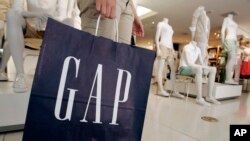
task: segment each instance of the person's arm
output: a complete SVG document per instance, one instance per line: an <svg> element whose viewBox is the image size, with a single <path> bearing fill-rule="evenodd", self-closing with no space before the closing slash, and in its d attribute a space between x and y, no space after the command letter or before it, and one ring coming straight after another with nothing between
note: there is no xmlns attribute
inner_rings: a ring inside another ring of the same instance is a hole
<svg viewBox="0 0 250 141"><path fill-rule="evenodd" d="M157 26L155 38L155 42L157 54L157 56L161 56L161 50L159 46L160 40L161 27L162 29L161 24L162 23L158 23Z"/></svg>
<svg viewBox="0 0 250 141"><path fill-rule="evenodd" d="M136 11L137 6L134 0L132 0L132 8L134 16L133 29L133 34L137 36L143 37L144 35L144 28L140 18L137 13L137 9Z"/></svg>
<svg viewBox="0 0 250 141"><path fill-rule="evenodd" d="M96 10L100 12L102 16L104 16L106 18L114 19L116 16L116 0L96 0Z"/></svg>

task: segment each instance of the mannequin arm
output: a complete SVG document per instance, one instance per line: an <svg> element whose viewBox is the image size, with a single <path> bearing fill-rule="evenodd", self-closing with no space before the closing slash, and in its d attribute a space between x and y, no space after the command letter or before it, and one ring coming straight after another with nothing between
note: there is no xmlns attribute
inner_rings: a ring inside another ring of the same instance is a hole
<svg viewBox="0 0 250 141"><path fill-rule="evenodd" d="M40 17L46 14L39 12L31 12L26 10L28 9L23 6L26 4L26 1L22 0L13 0L12 3L13 1L12 5L11 10L13 10L20 14L25 18L31 18Z"/></svg>
<svg viewBox="0 0 250 141"><path fill-rule="evenodd" d="M24 18L40 18L44 16L47 16L48 18L49 15L45 13L40 12L36 12L22 11L21 14Z"/></svg>
<svg viewBox="0 0 250 141"><path fill-rule="evenodd" d="M224 43L225 35L226 28L227 24L227 19L224 19L221 31L221 35L222 45Z"/></svg>
<svg viewBox="0 0 250 141"><path fill-rule="evenodd" d="M210 18L207 24L208 31L207 34L207 39L209 39L211 26L210 23Z"/></svg>
<svg viewBox="0 0 250 141"><path fill-rule="evenodd" d="M196 28L197 23L200 13L198 9L194 12L192 20L192 23L190 29L190 30L192 34L192 41L194 39Z"/></svg>
<svg viewBox="0 0 250 141"><path fill-rule="evenodd" d="M161 23L158 23L155 37L155 41L157 52L157 56L160 56L161 55L161 51L159 46L160 38L161 28L162 28L160 24Z"/></svg>

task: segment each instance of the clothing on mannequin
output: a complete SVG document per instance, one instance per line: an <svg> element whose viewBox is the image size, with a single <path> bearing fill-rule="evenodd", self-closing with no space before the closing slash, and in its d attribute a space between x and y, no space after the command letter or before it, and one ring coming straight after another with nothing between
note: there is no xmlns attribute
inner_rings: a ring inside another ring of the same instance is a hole
<svg viewBox="0 0 250 141"><path fill-rule="evenodd" d="M182 75L191 76L195 76L195 82L197 93L196 103L207 106L211 106L210 105L209 103L220 104L220 102L215 99L213 95L213 89L215 81L216 69L215 67L211 67L204 65L203 64L201 55L201 51L196 42L195 41L191 41L190 43L185 46L184 47L181 55L180 62L179 73ZM208 96L206 96L206 101L203 99L202 94L202 77L204 76L208 76Z"/></svg>
<svg viewBox="0 0 250 141"><path fill-rule="evenodd" d="M163 74L164 67L167 65L169 65L171 70L170 79L171 90L173 91L173 96L181 98L184 98L184 96L180 95L175 89L175 78L176 80L175 71L175 52L173 48L173 46L172 37L174 32L171 26L169 25L168 20L169 19L165 18L160 22L158 23L157 28L155 39L156 46L157 50L158 68L157 80L158 84L157 94L165 96L170 96L170 94L163 88L167 86L163 86L162 79L163 78L162 76L166 77L166 74Z"/></svg>
<svg viewBox="0 0 250 141"><path fill-rule="evenodd" d="M6 41L4 46L3 44L5 43L2 42L4 39L6 35L4 35L6 30L6 14L8 10L10 7L10 0L1 0L0 3L0 48L5 48L6 44ZM8 49L6 50L5 50L3 55L2 58L0 66L3 66L6 61L6 59L8 60L9 53L9 49ZM0 67L0 81L7 80L7 76L5 72L4 72L5 67Z"/></svg>
<svg viewBox="0 0 250 141"><path fill-rule="evenodd" d="M237 54L236 56L237 50L237 34L238 24L233 20L233 16L234 15L230 14L225 18L224 19L221 31L223 48L227 53L226 73L226 78L225 83L228 84L238 84L238 82L235 82L233 79L233 70L235 63L236 65Z"/></svg>
<svg viewBox="0 0 250 141"><path fill-rule="evenodd" d="M204 65L208 65L208 52L207 54L208 43L210 31L210 20L206 13L205 9L203 6L199 6L195 11L193 15L192 23L190 28L192 35L192 40L196 42L197 42L197 46L200 47L202 56L202 60L204 63Z"/></svg>
<svg viewBox="0 0 250 141"><path fill-rule="evenodd" d="M12 4L12 8L8 10L6 17L7 19L7 41L5 45L4 54L4 60L1 65L0 70L3 75L3 71L6 66L9 56L9 51L12 56L15 66L17 74L15 80L13 84L14 91L21 93L27 91L27 85L23 65L23 59L24 39L24 35L23 31L26 31L26 34L32 32L31 36L36 36L34 37L40 36L39 31L44 30L45 26L46 26L46 22L49 16L56 19L61 16L55 13L63 13L59 11L64 9L57 5L61 0L14 0ZM7 76L6 78L0 78L7 80Z"/></svg>

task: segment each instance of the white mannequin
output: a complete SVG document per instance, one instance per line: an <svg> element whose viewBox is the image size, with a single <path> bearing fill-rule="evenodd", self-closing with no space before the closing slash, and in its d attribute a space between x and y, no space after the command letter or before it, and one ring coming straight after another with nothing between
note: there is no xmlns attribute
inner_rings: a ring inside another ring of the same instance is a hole
<svg viewBox="0 0 250 141"><path fill-rule="evenodd" d="M7 37L3 34L6 32L6 14L8 10L10 7L10 0L1 0L0 5L0 48L5 48L5 46L7 45L6 41L4 45L3 46L2 39ZM6 65L5 65L7 61L5 60L8 60L10 52L9 49L5 49L7 50L4 50L4 54L3 54L0 66L0 75L0 81L5 80L7 80L7 77L5 73L4 72L5 67ZM1 66L5 66L4 67L1 67Z"/></svg>
<svg viewBox="0 0 250 141"><path fill-rule="evenodd" d="M172 38L174 32L172 28L168 23L168 19L164 17L163 21L159 22L157 26L157 29L155 39L156 46L157 50L158 62L158 72L157 76L158 86L158 91L157 93L164 96L169 96L169 94L165 91L163 86L162 79L163 71L165 63L166 63L170 66L171 72L171 88L173 91L173 96L180 97L178 98L182 98L185 96L180 95L175 89L175 78L176 80L175 71L175 65L174 54ZM164 77L166 77L166 74L164 74Z"/></svg>
<svg viewBox="0 0 250 141"><path fill-rule="evenodd" d="M16 68L17 75L13 85L15 93L16 92L23 92L27 91L27 86L24 73L23 62L23 58L24 40L23 29L27 26L27 22L31 27L34 27L37 31L45 29L47 18L50 16L60 20L61 17L66 17L68 16L60 15L60 13L63 13L63 8L61 8L62 6L56 4L61 2L62 1L63 3L63 0L14 0L13 3L12 8L8 11L7 16L7 40L9 44L5 43L7 48L5 50L8 52L8 47L9 48ZM4 60L1 65L0 69L1 79L4 80L4 76L6 77L6 81L7 79L6 75L3 72L4 69L7 63L8 57L8 55L3 55L5 56ZM27 12L25 9L25 4L27 1Z"/></svg>
<svg viewBox="0 0 250 141"><path fill-rule="evenodd" d="M239 84L232 79L233 73L233 68L236 63L237 41L237 31L238 27L237 23L233 20L233 16L234 15L230 14L224 19L221 31L222 39L222 43L225 50L226 48L228 56L227 60L226 69L226 78L225 83L228 84Z"/></svg>
<svg viewBox="0 0 250 141"><path fill-rule="evenodd" d="M8 0L1 0L0 3L0 49L3 45L2 40L4 36L5 25L6 21L6 13L10 7L10 1Z"/></svg>
<svg viewBox="0 0 250 141"><path fill-rule="evenodd" d="M208 43L210 31L210 20L208 16L206 14L205 8L203 6L199 6L195 11L193 15L192 24L190 28L192 35L192 40L196 42L197 42L197 46L200 47L201 50L202 60L204 63L204 65L208 65L208 57L207 53Z"/></svg>
<svg viewBox="0 0 250 141"><path fill-rule="evenodd" d="M203 65L201 54L201 50L200 49L195 41L191 41L189 44L184 47L181 56L180 61L180 65L179 70L180 74L185 75L195 75L195 82L197 91L197 95L196 102L199 104L203 105L210 106L210 104L206 102L207 101L211 103L217 104L221 104L212 96L214 84L216 72L216 68ZM202 76L204 75L208 75L208 96L205 101L202 97Z"/></svg>

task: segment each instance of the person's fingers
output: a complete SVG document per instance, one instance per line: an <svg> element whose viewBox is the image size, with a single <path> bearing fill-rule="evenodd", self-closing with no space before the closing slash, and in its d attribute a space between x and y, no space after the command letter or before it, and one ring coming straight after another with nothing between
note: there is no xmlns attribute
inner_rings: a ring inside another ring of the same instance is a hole
<svg viewBox="0 0 250 141"><path fill-rule="evenodd" d="M101 4L102 0L96 0L96 10L100 12L101 10L101 6L102 2Z"/></svg>
<svg viewBox="0 0 250 141"><path fill-rule="evenodd" d="M143 25L141 25L141 35L143 38L145 33Z"/></svg>
<svg viewBox="0 0 250 141"><path fill-rule="evenodd" d="M107 7L106 9L107 5L106 0L102 0L101 7L101 14L106 17Z"/></svg>
<svg viewBox="0 0 250 141"><path fill-rule="evenodd" d="M106 12L105 16L108 18L112 17L111 16L111 13L112 9L110 5L108 3L106 6L107 10L106 8Z"/></svg>
<svg viewBox="0 0 250 141"><path fill-rule="evenodd" d="M111 8L111 14L110 18L112 19L116 18L116 1L113 2L115 2L113 6Z"/></svg>

